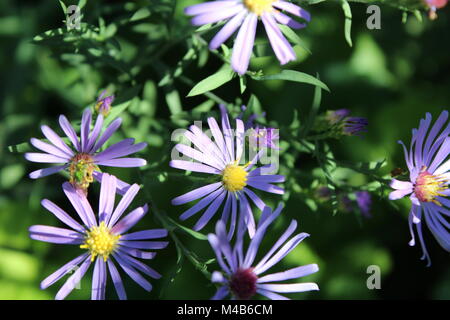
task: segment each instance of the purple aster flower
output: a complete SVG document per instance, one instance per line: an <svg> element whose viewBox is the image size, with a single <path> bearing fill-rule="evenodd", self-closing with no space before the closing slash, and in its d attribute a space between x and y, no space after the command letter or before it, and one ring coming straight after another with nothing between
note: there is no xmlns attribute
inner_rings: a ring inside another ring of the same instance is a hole
<svg viewBox="0 0 450 320"><path fill-rule="evenodd" d="M40 178L68 169L70 176L70 182L78 189L86 193L89 185L95 179L100 181L102 174L98 166L123 167L137 167L146 165L146 160L138 158L126 158L124 157L139 151L146 147L147 143L142 143L134 144L134 139L125 139L107 148L103 151L100 150L120 126L122 121L119 117L111 123L101 135L104 117L100 114L97 118L94 127L91 132L92 112L87 108L83 114L81 124L81 137L79 139L74 129L65 116L61 115L59 118L59 124L72 145L71 149L52 129L45 125L41 127L43 133L50 143L44 142L34 138L31 139L31 144L45 153L26 153L25 158L31 162L60 164L58 166L38 170L29 174L30 178L35 179ZM119 180L117 184L122 195L130 185Z"/></svg>
<svg viewBox="0 0 450 320"><path fill-rule="evenodd" d="M319 289L316 283L275 283L277 282L295 279L312 274L318 271L318 266L314 264L298 267L281 272L273 273L264 275L267 271L279 262L288 254L299 245L302 240L310 235L304 233L300 233L287 240L294 232L298 224L294 219L284 233L262 259L257 264L255 260L260 244L270 225L279 215L282 209L282 204L273 212L268 206L264 209L255 234L245 253L243 247L245 230L239 230L234 247L227 238L224 222L219 221L216 226L216 234L209 234L208 239L216 255L218 263L223 271L213 273L211 281L221 285L212 299L219 300L230 295L234 298L239 300L250 299L257 293L273 300L284 300L289 299L279 294L280 293L304 292Z"/></svg>
<svg viewBox="0 0 450 320"><path fill-rule="evenodd" d="M328 111L326 114L326 119L328 120L329 124L333 126L337 129L340 134L352 136L353 135L357 135L361 132L365 131L368 124L367 118L357 117L350 117L350 111L347 109L338 109L340 110Z"/></svg>
<svg viewBox="0 0 450 320"><path fill-rule="evenodd" d="M191 20L193 25L198 26L223 21L227 21L223 28L219 31L211 41L209 45L210 49L216 49L239 29L232 52L231 63L233 69L238 73L242 75L247 71L254 43L258 20L262 21L271 45L277 57L281 64L285 64L296 59L296 55L292 47L283 35L277 24L283 24L295 29L305 28L306 24L300 23L283 12L299 17L309 22L310 20L310 14L298 6L290 2L281 0L220 0L216 1L210 1L185 8L185 14L195 17Z"/></svg>
<svg viewBox="0 0 450 320"><path fill-rule="evenodd" d="M170 161L170 167L196 172L212 174L218 181L193 190L172 200L172 205L181 205L198 199L202 199L181 215L180 219L184 221L205 208L206 210L194 227L194 230L200 230L211 220L218 210L224 204L221 220L226 224L230 221L230 239L232 236L237 223L237 212L245 215L245 222L248 227L249 233L252 237L255 231L255 222L250 207L249 199L262 211L266 204L250 189L253 188L276 194L283 194L284 190L272 183L284 182L285 177L281 175L266 174L271 170L273 164L266 165L255 169L256 164L261 156L261 151L256 154L251 161L245 164L240 164L244 153L245 131L243 121L236 118L236 134L231 127L227 113L222 113L222 131L214 118L208 118L209 129L214 141L199 128L195 125L190 126L190 131L185 131L184 136L198 149L182 144L176 144L175 149L195 161L175 160Z"/></svg>
<svg viewBox="0 0 450 320"><path fill-rule="evenodd" d="M389 200L396 200L409 195L412 205L409 216L409 226L412 238L409 245L415 246L414 226L415 226L423 252L422 260L427 259L428 265L432 264L423 239L422 228L422 223L424 219L427 226L441 246L448 252L450 251L450 239L448 218L450 214L450 202L448 198L450 191L448 187L450 176L450 162L449 158L450 148L450 123L443 127L448 118L448 111L443 111L432 127L431 125L432 117L428 112L425 119L421 119L418 129L413 129L411 145L409 151L401 141L398 142L403 146L406 161L409 171L409 181L400 181L392 178L391 187L396 190L389 194Z"/></svg>
<svg viewBox="0 0 450 320"><path fill-rule="evenodd" d="M114 209L117 180L114 176L104 174L102 178L98 214L98 221L86 197L80 194L67 182L63 184L63 190L75 209L82 223L76 221L54 203L46 199L42 200L42 205L71 229L39 225L31 226L29 230L31 239L52 243L78 245L87 251L69 262L60 268L41 282L41 288L45 289L53 284L69 273L75 271L67 280L57 293L56 299L65 299L77 285L90 267L94 263L92 286L92 300L104 300L108 270L119 298L126 299L126 294L121 277L113 260L119 265L124 272L147 291L151 291L152 285L140 274L142 273L154 279L160 279L161 275L137 259L152 259L156 253L143 250L164 249L169 242L153 241L148 240L167 237L167 229L156 229L125 233L144 217L148 209L147 205L137 208L122 218L123 214L139 191L139 186L135 184L131 186Z"/></svg>
<svg viewBox="0 0 450 320"><path fill-rule="evenodd" d="M366 218L370 218L371 216L370 211L372 202L370 193L366 191L360 191L355 193L356 197L356 201L359 208L361 212Z"/></svg>
<svg viewBox="0 0 450 320"><path fill-rule="evenodd" d="M114 95L108 96L105 97L107 91L105 89L100 95L97 100L95 107L96 112L99 114L103 115L103 117L107 117L109 114L111 110L111 105L115 98Z"/></svg>

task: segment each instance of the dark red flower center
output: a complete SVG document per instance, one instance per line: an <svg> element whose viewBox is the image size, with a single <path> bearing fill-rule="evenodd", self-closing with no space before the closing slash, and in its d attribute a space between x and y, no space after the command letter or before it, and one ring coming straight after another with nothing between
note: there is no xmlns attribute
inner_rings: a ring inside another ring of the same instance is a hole
<svg viewBox="0 0 450 320"><path fill-rule="evenodd" d="M237 299L241 300L245 300L249 299L255 295L256 291L257 275L253 272L253 268L246 269L238 269L232 276L229 283L230 289Z"/></svg>

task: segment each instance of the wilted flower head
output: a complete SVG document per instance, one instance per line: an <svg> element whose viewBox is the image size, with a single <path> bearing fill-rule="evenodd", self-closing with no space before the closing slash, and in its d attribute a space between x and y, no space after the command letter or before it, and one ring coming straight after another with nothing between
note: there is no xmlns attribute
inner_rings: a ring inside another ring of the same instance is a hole
<svg viewBox="0 0 450 320"><path fill-rule="evenodd" d="M65 141L50 128L44 124L41 128L44 136L48 139L49 143L33 138L30 140L32 145L45 153L26 153L25 158L31 162L60 164L59 166L42 169L32 172L29 176L33 179L41 178L68 169L70 177L70 183L76 188L86 193L89 186L94 179L101 180L102 174L98 166L123 167L138 167L146 165L146 160L138 158L126 158L124 157L141 150L148 145L145 143L134 144L134 139L125 139L107 148L103 151L99 151L111 137L116 130L120 127L122 121L119 117L111 123L101 135L104 117L100 114L97 118L94 126L91 132L92 112L87 108L83 113L80 131L80 139L72 126L65 116L61 115L59 118L59 123L68 140L71 144L70 148ZM129 185L119 180L119 188L121 193L125 192Z"/></svg>
<svg viewBox="0 0 450 320"><path fill-rule="evenodd" d="M219 221L216 226L216 234L209 234L208 239L216 255L218 264L222 267L222 272L214 272L211 280L220 286L212 299L219 300L229 296L241 300L251 299L257 293L273 300L284 300L289 299L278 293L302 292L320 289L315 283L275 283L283 281L295 279L312 274L318 271L318 266L314 264L303 266L280 272L264 275L268 270L278 263L287 255L299 245L302 240L310 235L304 233L296 234L289 241L288 239L295 231L297 223L294 219L288 228L261 260L257 264L255 260L261 243L268 229L281 212L281 204L274 212L268 207L264 208L262 215L257 227L255 235L249 244L246 251L244 251L244 236L246 232L242 229L238 230L238 234L233 247L228 239L223 221Z"/></svg>
<svg viewBox="0 0 450 320"><path fill-rule="evenodd" d="M316 198L320 201L325 202L330 200L332 195L332 191L329 187L325 186L321 186L317 188L314 193Z"/></svg>
<svg viewBox="0 0 450 320"><path fill-rule="evenodd" d="M370 193L366 191L359 191L355 193L356 199L357 204L362 214L367 218L371 217L370 212L372 201Z"/></svg>
<svg viewBox="0 0 450 320"><path fill-rule="evenodd" d="M102 114L105 118L106 117L108 116L111 110L111 105L115 98L114 95L108 96L106 96L106 90L100 94L100 95L97 100L95 107L95 109L98 114Z"/></svg>
<svg viewBox="0 0 450 320"><path fill-rule="evenodd" d="M272 164L255 168L261 156L261 151L256 153L248 163L242 163L245 149L245 129L242 120L236 118L236 131L232 129L227 112L221 114L222 128L220 128L216 120L211 117L207 119L213 140L194 124L183 134L198 150L184 144L177 144L174 149L195 161L172 160L169 165L174 168L213 175L217 180L213 183L196 189L172 200L172 204L179 205L200 199L196 204L181 215L180 219L184 220L206 208L205 212L194 226L194 230L201 230L214 216L222 205L224 204L221 220L226 224L230 222L230 238L236 228L237 214L244 215L249 234L253 236L255 229L255 223L249 201L250 199L261 211L265 206L264 202L251 190L255 189L276 194L283 194L284 190L274 184L284 182L285 177L281 175L267 174L272 169Z"/></svg>
<svg viewBox="0 0 450 320"><path fill-rule="evenodd" d="M195 17L191 20L193 25L198 26L223 21L227 21L223 27L210 42L209 49L216 49L230 37L239 29L232 52L231 63L233 69L238 73L242 75L247 71L254 43L258 21L261 20L263 24L274 52L281 64L285 64L296 59L296 55L292 47L282 33L277 24L283 24L295 29L300 29L306 27L306 24L300 23L285 13L310 21L310 14L298 6L290 2L281 0L220 0L216 1L210 1L185 8L185 14Z"/></svg>
<svg viewBox="0 0 450 320"><path fill-rule="evenodd" d="M36 225L30 227L29 232L32 239L51 243L76 245L87 251L66 264L42 281L41 288L45 289L55 283L69 273L73 273L67 280L57 293L56 300L65 299L81 280L92 263L95 263L92 282L92 300L105 300L105 294L108 270L120 299L126 299L126 295L121 277L113 260L137 283L147 291L151 291L152 286L141 274L141 273L158 280L162 275L135 258L152 259L157 253L142 250L164 249L169 242L148 241L167 236L167 230L163 229L148 230L126 233L130 229L145 216L148 210L147 205L138 208L121 218L140 189L137 184L131 185L114 210L117 183L117 179L105 173L102 177L98 213L98 220L85 195L81 195L68 183L64 183L63 188L65 194L72 204L82 223L75 220L67 213L51 201L44 199L41 204L71 229L48 226Z"/></svg>
<svg viewBox="0 0 450 320"><path fill-rule="evenodd" d="M449 0L425 0L426 3L430 10L429 13L429 17L432 21L433 20L437 18L437 12L436 14L437 9L440 9L446 6L448 1Z"/></svg>
<svg viewBox="0 0 450 320"><path fill-rule="evenodd" d="M391 187L396 190L389 194L389 200L399 199L408 195L412 203L412 207L409 216L409 225L412 238L409 244L413 247L416 243L413 229L415 225L423 252L422 259L427 259L430 265L430 258L423 239L422 228L423 219L438 242L446 251L450 253L450 237L448 220L450 204L449 196L450 191L448 187L450 180L450 161L449 157L450 151L450 124L445 125L448 118L448 111L443 111L432 127L431 125L432 117L428 112L425 119L421 119L418 129L413 129L411 144L409 149L400 141L403 147L406 161L409 171L409 181L400 181L392 178Z"/></svg>
<svg viewBox="0 0 450 320"><path fill-rule="evenodd" d="M328 111L326 114L326 118L333 129L336 133L343 135L350 135L348 136L356 135L363 131L365 131L368 124L367 118L357 117L350 117L350 111L347 109L340 109L333 111Z"/></svg>

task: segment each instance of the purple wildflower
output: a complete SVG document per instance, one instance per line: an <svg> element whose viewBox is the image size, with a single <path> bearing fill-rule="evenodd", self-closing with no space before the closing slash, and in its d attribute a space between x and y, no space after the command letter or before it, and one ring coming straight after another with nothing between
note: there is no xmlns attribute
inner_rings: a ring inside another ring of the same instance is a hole
<svg viewBox="0 0 450 320"><path fill-rule="evenodd" d="M277 24L283 24L295 29L300 29L306 27L306 24L300 23L282 12L282 11L301 18L309 22L310 20L310 14L298 6L290 2L281 0L220 0L216 1L210 1L185 8L186 15L194 16L191 23L196 26L219 22L225 20L227 22L211 41L209 45L210 49L216 49L239 29L233 49L231 60L232 68L238 73L242 75L247 71L254 43L258 20L261 19L274 52L281 64L285 64L296 59L296 55L292 47L283 35Z"/></svg>
<svg viewBox="0 0 450 320"><path fill-rule="evenodd" d="M86 109L83 114L81 124L81 135L80 140L72 126L64 115L59 116L59 124L73 146L74 150L65 143L52 129L45 125L41 127L43 133L50 143L44 142L34 138L31 139L31 144L45 153L26 153L25 158L31 162L60 164L59 166L42 169L30 173L30 178L35 179L40 178L68 169L70 176L70 182L78 189L86 193L89 185L95 179L100 181L102 174L98 166L123 167L137 167L146 165L146 160L138 158L123 158L126 156L139 151L146 147L147 143L142 143L134 144L134 139L125 139L107 148L103 151L99 151L120 126L122 121L119 117L108 126L102 135L101 133L104 117L100 114L97 118L93 129L90 131L92 119L92 114L90 110ZM119 180L117 184L122 195L130 185Z"/></svg>
<svg viewBox="0 0 450 320"><path fill-rule="evenodd" d="M415 245L414 227L415 225L423 253L422 259L428 259L428 265L432 264L423 239L422 228L422 221L426 221L427 226L441 246L448 252L450 251L450 244L449 223L447 219L449 215L450 201L447 197L450 195L450 191L448 187L450 176L450 162L448 158L450 151L450 124L444 127L448 117L448 112L444 110L431 128L432 116L427 112L425 119L421 119L418 129L413 129L411 145L409 152L403 142L399 141L404 150L406 162L410 173L409 181L400 181L392 178L391 187L396 190L389 194L389 200L396 200L408 195L412 203L412 207L409 216L409 226L412 239L409 243L410 247Z"/></svg>
<svg viewBox="0 0 450 320"><path fill-rule="evenodd" d="M302 240L310 235L301 233L294 236L288 241L289 237L293 234L297 226L297 222L294 219L284 233L269 251L258 263L254 263L261 242L268 228L281 212L282 204L273 212L268 206L264 209L255 234L245 253L243 247L245 229L238 230L236 241L233 248L227 237L224 223L220 220L216 226L216 234L209 234L208 239L216 255L218 263L225 274L217 271L213 273L211 281L221 285L212 299L219 300L231 295L235 299L250 299L257 293L273 300L286 300L287 298L277 293L302 292L319 289L316 283L303 283L281 284L273 283L288 280L295 279L312 274L318 271L318 266L314 264L297 267L286 271L262 275L280 261L288 254L299 245Z"/></svg>
<svg viewBox="0 0 450 320"><path fill-rule="evenodd" d="M365 131L368 124L367 118L357 117L350 117L350 111L347 109L340 109L333 111L328 111L326 115L326 119L328 120L330 125L335 126L338 130L340 134L352 136L352 135L356 135L363 131Z"/></svg>
<svg viewBox="0 0 450 320"><path fill-rule="evenodd" d="M97 100L95 107L96 112L103 115L103 117L107 117L109 114L111 110L111 105L115 98L114 95L108 96L105 97L107 91L105 89L100 95Z"/></svg>
<svg viewBox="0 0 450 320"><path fill-rule="evenodd" d="M359 208L361 212L366 218L370 218L371 216L370 212L372 201L370 193L366 191L360 191L355 193L356 197L356 201Z"/></svg>
<svg viewBox="0 0 450 320"><path fill-rule="evenodd" d="M95 262L92 284L92 300L105 300L105 293L108 269L119 298L126 299L126 295L121 278L112 258L120 265L124 272L147 291L151 291L152 286L139 272L145 274L154 279L158 279L162 276L154 270L135 258L152 259L157 253L142 250L164 249L169 242L151 241L147 240L167 237L167 230L163 229L147 230L124 234L146 215L148 209L147 205L137 208L121 219L121 217L139 191L139 186L135 184L131 186L114 209L117 180L114 176L103 174L102 179L98 213L99 217L98 221L86 197L80 194L67 182L63 184L63 190L75 209L83 224L76 221L54 203L46 199L42 200L42 205L71 229L39 225L32 226L29 230L31 239L52 243L78 245L87 252L70 261L41 282L41 288L45 289L53 284L70 272L76 270L59 290L56 296L57 300L66 298L81 280L91 264Z"/></svg>
<svg viewBox="0 0 450 320"><path fill-rule="evenodd" d="M175 147L179 152L196 161L173 160L169 163L171 167L189 171L213 174L220 180L196 189L178 197L172 200L172 205L181 205L198 199L202 199L181 215L180 219L185 220L207 207L206 211L194 226L194 230L201 230L212 218L224 202L224 207L221 219L226 225L230 220L230 237L232 237L236 225L237 213L244 214L249 233L252 237L255 231L255 222L251 210L248 198L262 211L265 204L249 187L276 194L284 194L284 189L272 184L284 182L285 177L281 175L266 174L271 169L271 165L262 166L253 170L262 153L261 151L256 154L251 161L243 165L240 164L244 151L244 125L241 119L236 119L236 133L234 133L227 114L222 112L222 131L214 118L208 118L208 122L214 141L199 128L195 125L190 126L190 131L186 131L184 135L198 150L183 144L177 144Z"/></svg>

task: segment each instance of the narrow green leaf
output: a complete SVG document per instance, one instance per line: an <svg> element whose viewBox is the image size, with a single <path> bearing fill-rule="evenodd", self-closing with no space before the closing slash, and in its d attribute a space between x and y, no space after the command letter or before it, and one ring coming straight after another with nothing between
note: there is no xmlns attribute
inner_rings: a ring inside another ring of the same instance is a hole
<svg viewBox="0 0 450 320"><path fill-rule="evenodd" d="M191 90L187 96L190 97L202 94L213 90L217 88L230 81L233 77L235 73L231 69L228 64L225 67L221 68L218 72L206 78L201 81Z"/></svg>
<svg viewBox="0 0 450 320"><path fill-rule="evenodd" d="M345 38L350 47L352 47L353 46L351 36L352 17L352 13L351 8L349 4L346 0L342 0L341 3L342 8L344 12L345 18L345 27L344 25Z"/></svg>
<svg viewBox="0 0 450 320"><path fill-rule="evenodd" d="M283 70L282 72L274 75L256 76L252 76L253 79L258 81L265 80L283 80L310 84L321 88L329 92L330 92L329 88L323 82L316 78L308 74L297 71L291 70Z"/></svg>

